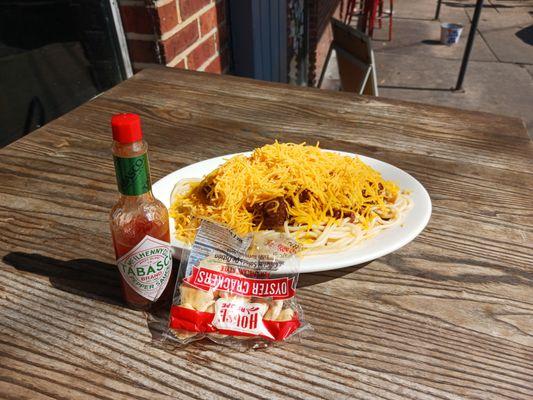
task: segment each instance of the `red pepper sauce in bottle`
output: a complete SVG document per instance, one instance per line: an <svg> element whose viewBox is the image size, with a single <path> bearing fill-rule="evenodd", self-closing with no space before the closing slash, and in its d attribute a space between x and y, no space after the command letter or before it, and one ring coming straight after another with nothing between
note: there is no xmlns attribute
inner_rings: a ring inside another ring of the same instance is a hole
<svg viewBox="0 0 533 400"><path fill-rule="evenodd" d="M110 223L117 264L121 277L121 283L124 300L132 308L145 310L150 308L155 302L160 303L170 299L171 294L172 256L170 244L169 219L167 208L151 193L151 182L147 152L147 144L143 141L139 115L134 114L119 114L112 117L113 145L112 149L120 198L110 213Z"/></svg>

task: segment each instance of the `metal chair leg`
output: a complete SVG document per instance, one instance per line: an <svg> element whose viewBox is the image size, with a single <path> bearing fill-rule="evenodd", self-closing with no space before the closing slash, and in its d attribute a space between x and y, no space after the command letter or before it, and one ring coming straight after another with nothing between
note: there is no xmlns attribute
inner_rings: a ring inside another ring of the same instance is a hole
<svg viewBox="0 0 533 400"><path fill-rule="evenodd" d="M378 13L378 26L380 30L382 27L383 8L383 0L379 0Z"/></svg>
<svg viewBox="0 0 533 400"><path fill-rule="evenodd" d="M353 16L356 3L357 0L348 0L347 5L346 14L345 23L349 25L351 23Z"/></svg>
<svg viewBox="0 0 533 400"><path fill-rule="evenodd" d="M367 32L368 19L370 11L371 1L373 0L364 0L364 2L361 14L357 24L357 29L362 32L365 33Z"/></svg>
<svg viewBox="0 0 533 400"><path fill-rule="evenodd" d="M390 8L389 13L390 11L389 18L389 41L393 40L392 39L393 23L393 16L394 0L390 0Z"/></svg>
<svg viewBox="0 0 533 400"><path fill-rule="evenodd" d="M371 38L373 37L374 25L376 18L379 0L371 0L372 3L371 8L371 14L369 20L368 34Z"/></svg>

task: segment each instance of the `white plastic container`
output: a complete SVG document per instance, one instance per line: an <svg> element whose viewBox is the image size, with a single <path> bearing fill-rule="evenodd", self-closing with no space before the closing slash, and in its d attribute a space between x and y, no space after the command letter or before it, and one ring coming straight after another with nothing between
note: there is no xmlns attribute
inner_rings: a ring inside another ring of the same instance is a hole
<svg viewBox="0 0 533 400"><path fill-rule="evenodd" d="M459 24L449 23L442 23L441 26L441 43L447 45L452 45L458 43L463 29L463 26Z"/></svg>

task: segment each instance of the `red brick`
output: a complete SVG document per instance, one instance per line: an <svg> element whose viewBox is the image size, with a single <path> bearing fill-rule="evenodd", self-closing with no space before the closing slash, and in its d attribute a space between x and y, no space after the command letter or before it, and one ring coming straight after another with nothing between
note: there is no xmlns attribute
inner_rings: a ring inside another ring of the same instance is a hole
<svg viewBox="0 0 533 400"><path fill-rule="evenodd" d="M163 54L166 62L170 62L174 57L182 52L190 46L199 38L199 34L198 30L197 21L195 20L169 38L160 42Z"/></svg>
<svg viewBox="0 0 533 400"><path fill-rule="evenodd" d="M155 42L150 41L134 40L130 39L126 42L128 43L128 48L131 59L134 62L153 63L157 63L158 59L157 54L158 54L157 47Z"/></svg>
<svg viewBox="0 0 533 400"><path fill-rule="evenodd" d="M159 27L159 33L162 34L169 31L175 27L178 23L177 5L175 1L173 1L160 7L156 8L156 16Z"/></svg>
<svg viewBox="0 0 533 400"><path fill-rule="evenodd" d="M207 11L199 17L200 23L200 31L202 36L206 34L212 30L218 25L217 18L217 9L216 7L212 7Z"/></svg>
<svg viewBox="0 0 533 400"><path fill-rule="evenodd" d="M150 10L143 6L120 6L120 12L124 30L126 32L130 32L144 34L150 34L154 33L154 28L152 16Z"/></svg>
<svg viewBox="0 0 533 400"><path fill-rule="evenodd" d="M210 3L210 0L179 0L180 13L182 21L186 20L189 17Z"/></svg>
<svg viewBox="0 0 533 400"><path fill-rule="evenodd" d="M187 57L187 62L189 70L196 70L202 65L211 57L215 54L216 50L215 45L215 34L206 40L193 50Z"/></svg>
<svg viewBox="0 0 533 400"><path fill-rule="evenodd" d="M184 59L180 61L174 66L174 68L185 69L186 69L185 63L185 59Z"/></svg>
<svg viewBox="0 0 533 400"><path fill-rule="evenodd" d="M221 74L224 69L228 66L229 60L229 53L228 49L224 49L221 54L217 57L206 67L204 71L207 72L216 73Z"/></svg>
<svg viewBox="0 0 533 400"><path fill-rule="evenodd" d="M205 72L221 74L222 70L223 70L221 62L221 58L222 57L218 56L204 69Z"/></svg>

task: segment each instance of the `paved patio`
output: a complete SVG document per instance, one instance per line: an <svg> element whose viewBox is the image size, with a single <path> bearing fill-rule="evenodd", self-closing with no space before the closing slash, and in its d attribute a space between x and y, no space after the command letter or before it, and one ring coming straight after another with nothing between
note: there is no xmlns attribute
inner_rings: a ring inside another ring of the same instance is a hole
<svg viewBox="0 0 533 400"><path fill-rule="evenodd" d="M396 0L395 7L393 41L387 42L387 28L376 31L373 43L376 59L380 96L453 107L470 110L476 110L521 117L528 129L529 134L533 139L533 0L486 0L481 16L475 41L464 83L465 92L455 92L449 89L455 86L474 9L475 1L443 1L439 21L433 20L437 0ZM465 26L460 43L454 46L444 46L439 43L441 22L461 23ZM336 63L332 62L328 69L326 86L333 89L338 85Z"/></svg>

